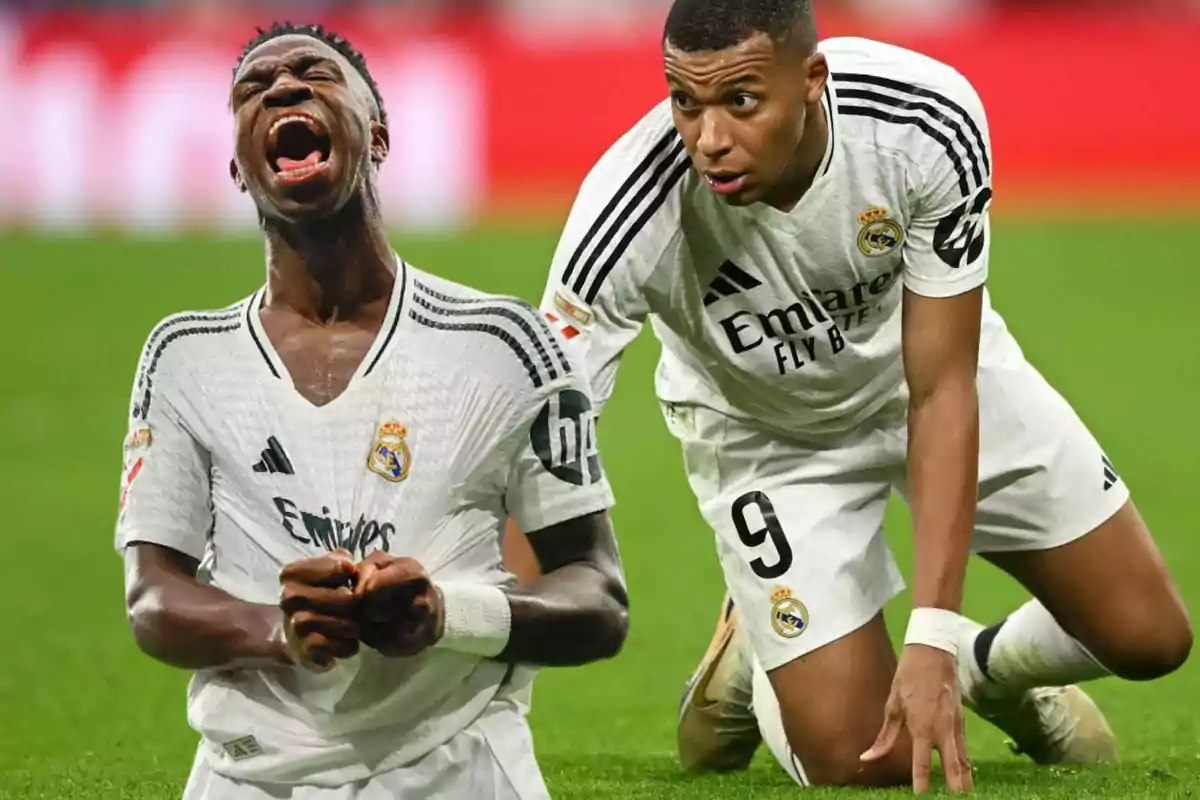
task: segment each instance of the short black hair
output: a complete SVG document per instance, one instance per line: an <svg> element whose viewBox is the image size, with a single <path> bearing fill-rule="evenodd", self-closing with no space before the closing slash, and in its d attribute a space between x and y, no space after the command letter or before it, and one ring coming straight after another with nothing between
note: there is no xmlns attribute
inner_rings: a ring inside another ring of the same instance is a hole
<svg viewBox="0 0 1200 800"><path fill-rule="evenodd" d="M346 39L337 33L326 30L321 24L311 24L295 25L289 22L275 22L268 29L256 28L257 36L246 44L234 67L235 78L246 58L251 52L266 42L287 35L301 35L310 37L328 45L345 58L354 67L367 83L377 105L380 117L379 122L387 125L387 115L383 100L378 86L367 68L365 56Z"/></svg>
<svg viewBox="0 0 1200 800"><path fill-rule="evenodd" d="M718 51L733 47L757 34L765 34L777 43L795 36L809 48L816 46L816 29L811 0L674 0L664 27L664 41L684 52Z"/></svg>

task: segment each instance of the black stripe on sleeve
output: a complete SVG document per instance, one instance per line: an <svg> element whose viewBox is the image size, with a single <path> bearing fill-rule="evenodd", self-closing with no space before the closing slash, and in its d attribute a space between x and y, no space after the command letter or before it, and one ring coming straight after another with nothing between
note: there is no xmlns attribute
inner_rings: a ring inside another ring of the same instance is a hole
<svg viewBox="0 0 1200 800"><path fill-rule="evenodd" d="M939 92L888 78L860 73L833 73L832 78L837 81L854 82L885 88L931 100L959 116L973 135L976 148L982 159L984 174L991 175L990 157L982 134L974 119L962 106Z"/></svg>
<svg viewBox="0 0 1200 800"><path fill-rule="evenodd" d="M963 196L968 197L971 191L966 170L959 155L955 150L949 138L923 117L912 117L904 116L872 107L839 105L838 112L843 115L868 117L889 123L914 125L943 146L949 155L958 178L958 186Z"/></svg>
<svg viewBox="0 0 1200 800"><path fill-rule="evenodd" d="M523 301L513 298L491 297L471 298L453 297L437 291L419 282L413 282L420 294L414 295L414 302L433 314L455 317L480 316L499 316L518 326L532 345L548 375L549 380L558 379L560 370L563 374L570 374L570 367L553 334L537 310ZM440 307L431 303L431 299L447 304L449 308ZM539 328L543 336L538 335Z"/></svg>
<svg viewBox="0 0 1200 800"><path fill-rule="evenodd" d="M438 330L482 333L496 337L507 345L517 357L525 368L535 388L540 388L544 383L535 364L526 351L509 332L499 326L473 322L464 322L452 323L432 319L421 314L415 308L409 311L410 319L423 326Z"/></svg>
<svg viewBox="0 0 1200 800"><path fill-rule="evenodd" d="M687 159L683 142L679 140L665 159L660 162L651 175L625 206L593 250L577 276L572 288L577 295L587 296L587 302L591 304L607 271L601 267L590 287L585 292L592 269L629 218L645 201L653 189L660 185L664 175L679 160L681 153ZM610 262L614 264L624 252L629 244L665 199L666 193L661 193L651 202L649 215L643 213L630 230L634 235L625 234L604 264L611 270Z"/></svg>
<svg viewBox="0 0 1200 800"><path fill-rule="evenodd" d="M137 386L139 390L143 388L150 360L146 357L154 351L160 339L170 329L181 325L199 322L212 323L220 323L227 322L237 319L240 315L240 303L223 310L204 312L191 312L171 317L163 321L151 331L143 351L143 357L137 380Z"/></svg>
<svg viewBox="0 0 1200 800"><path fill-rule="evenodd" d="M572 371L572 365L560 346L558 337L551 328L541 311L534 308L522 302L518 301L521 307L529 310L535 323L549 342L559 365L564 375L570 375Z"/></svg>
<svg viewBox="0 0 1200 800"><path fill-rule="evenodd" d="M942 113L933 106L919 101L882 94L875 91L863 89L841 88L838 97L850 100L863 100L903 110L908 110L924 114L940 123L952 132L970 161L972 177L976 186L982 185L983 177L980 172L979 159L961 124Z"/></svg>
<svg viewBox="0 0 1200 800"><path fill-rule="evenodd" d="M564 286L569 282L582 255L587 249L592 240L597 236L619 204L673 142L679 138L677 132L672 128L664 134L642 161L637 165L600 213L574 251L561 279Z"/></svg>
<svg viewBox="0 0 1200 800"><path fill-rule="evenodd" d="M143 396L141 402L134 407L132 414L134 418L148 419L153 393L153 378L163 354L172 343L182 338L199 335L215 335L238 330L242 324L240 319L232 325L215 325L180 329L166 336L159 342L150 359L146 373Z"/></svg>
<svg viewBox="0 0 1200 800"><path fill-rule="evenodd" d="M690 157L685 154L683 158L669 175L656 196L625 234L596 275L595 279L585 293L581 293L588 305L594 302L599 291L612 269L637 235L665 202L675 187L691 167Z"/></svg>

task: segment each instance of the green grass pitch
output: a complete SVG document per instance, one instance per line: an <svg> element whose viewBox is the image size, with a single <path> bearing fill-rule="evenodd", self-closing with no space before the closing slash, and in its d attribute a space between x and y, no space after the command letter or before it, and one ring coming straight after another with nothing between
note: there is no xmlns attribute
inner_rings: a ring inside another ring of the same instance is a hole
<svg viewBox="0 0 1200 800"><path fill-rule="evenodd" d="M256 241L59 239L0 236L0 285L6 330L1 340L0 461L8 602L0 676L0 798L136 800L179 797L196 744L184 720L186 675L156 664L135 649L123 617L121 563L111 548L126 401L139 348L152 323L175 309L220 307L248 293L262 280L261 246ZM1200 386L1200 235L1196 223L1026 223L995 224L992 295L1032 359L1083 415L1123 473L1169 560L1193 611L1200 609L1200 523L1193 503L1200 480L1197 427ZM532 720L539 756L554 796L564 798L782 798L799 794L763 750L748 774L710 779L679 776L674 760L674 718L680 692L710 635L723 588L710 533L701 522L681 471L681 460L653 402L650 378L658 346L648 334L632 349L602 429L604 455L619 502L614 514L632 594L632 629L626 649L617 660L581 669L544 672L536 685ZM1200 792L1200 669L1194 664L1151 686L1104 681L1092 687L1123 742L1124 763L1101 770L1039 769L1008 753L999 734L972 717L968 732L981 796L1005 798L1189 797ZM479 232L452 238L398 238L399 251L423 268L491 290L538 298L554 242L553 229L528 232ZM967 613L990 622L1024 600L1014 583L986 565L975 564L968 583ZM906 514L898 505L889 517L889 535L904 566L910 563ZM888 610L893 633L902 628L908 597L900 597Z"/></svg>

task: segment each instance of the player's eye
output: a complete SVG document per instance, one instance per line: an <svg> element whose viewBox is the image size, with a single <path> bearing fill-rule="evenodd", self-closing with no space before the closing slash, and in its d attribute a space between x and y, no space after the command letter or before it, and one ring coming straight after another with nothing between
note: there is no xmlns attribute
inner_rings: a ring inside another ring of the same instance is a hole
<svg viewBox="0 0 1200 800"><path fill-rule="evenodd" d="M732 104L735 109L741 112L749 112L755 110L759 103L759 98L753 94L744 92L734 96Z"/></svg>
<svg viewBox="0 0 1200 800"><path fill-rule="evenodd" d="M672 95L672 101L677 108L682 111L693 111L697 107L696 100L684 92L674 92Z"/></svg>
<svg viewBox="0 0 1200 800"><path fill-rule="evenodd" d="M326 71L313 71L311 70L305 73L305 78L311 81L326 82L333 82L337 80L332 74Z"/></svg>
<svg viewBox="0 0 1200 800"><path fill-rule="evenodd" d="M235 96L239 102L245 102L264 91L264 85L259 83L245 83L240 85Z"/></svg>

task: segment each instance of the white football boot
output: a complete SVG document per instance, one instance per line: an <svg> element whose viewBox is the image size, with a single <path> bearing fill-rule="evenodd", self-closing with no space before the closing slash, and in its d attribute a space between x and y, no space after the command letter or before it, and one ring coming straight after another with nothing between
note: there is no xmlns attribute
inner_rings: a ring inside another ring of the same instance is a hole
<svg viewBox="0 0 1200 800"><path fill-rule="evenodd" d="M730 598L726 595L714 635L700 664L688 683L681 702L677 732L677 746L681 765L685 771L698 773L743 770L748 767L762 739L752 707L753 663L737 612Z"/></svg>
<svg viewBox="0 0 1200 800"><path fill-rule="evenodd" d="M975 657L974 640L985 627L964 618L959 634L958 679L964 705L1008 735L1010 748L1015 753L1026 755L1038 765L1109 763L1117 760L1116 738L1103 714L1089 696L1077 686L1033 688L1016 694L992 682L985 676Z"/></svg>

